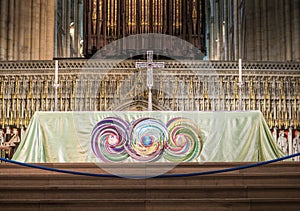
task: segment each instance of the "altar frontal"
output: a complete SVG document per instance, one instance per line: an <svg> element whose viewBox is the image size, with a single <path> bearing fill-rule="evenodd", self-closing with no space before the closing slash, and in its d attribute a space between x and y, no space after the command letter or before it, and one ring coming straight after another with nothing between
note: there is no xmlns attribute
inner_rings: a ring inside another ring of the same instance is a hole
<svg viewBox="0 0 300 211"><path fill-rule="evenodd" d="M121 112L110 112L36 112L12 160L33 163L82 162L111 162L115 163L126 162L227 162L254 162L270 160L284 156L274 140L267 124L262 114L258 111L236 112L184 112L162 111L151 111L137 112L133 111Z"/></svg>

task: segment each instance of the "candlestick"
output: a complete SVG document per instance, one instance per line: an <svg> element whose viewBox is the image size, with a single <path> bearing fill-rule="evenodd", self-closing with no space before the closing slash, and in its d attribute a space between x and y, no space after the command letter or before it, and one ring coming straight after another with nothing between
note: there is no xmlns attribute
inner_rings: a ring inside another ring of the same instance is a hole
<svg viewBox="0 0 300 211"><path fill-rule="evenodd" d="M55 60L55 84L58 84L58 60Z"/></svg>
<svg viewBox="0 0 300 211"><path fill-rule="evenodd" d="M239 83L242 83L242 59L239 59Z"/></svg>

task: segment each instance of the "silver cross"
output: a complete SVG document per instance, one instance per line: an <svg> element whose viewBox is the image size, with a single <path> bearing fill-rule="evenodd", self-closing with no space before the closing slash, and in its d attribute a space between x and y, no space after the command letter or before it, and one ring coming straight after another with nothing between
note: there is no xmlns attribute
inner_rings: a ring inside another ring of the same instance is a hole
<svg viewBox="0 0 300 211"><path fill-rule="evenodd" d="M148 110L152 111L152 96L151 89L153 86L153 69L156 68L164 68L164 62L153 62L153 51L147 51L147 62L136 62L135 67L139 69L146 68L147 68L147 84L149 91L148 108Z"/></svg>
<svg viewBox="0 0 300 211"><path fill-rule="evenodd" d="M164 68L164 62L153 62L153 51L147 51L147 62L136 62L136 63L135 67L140 69L145 68L147 68L147 84L148 88L152 88L153 84L153 69L158 68Z"/></svg>

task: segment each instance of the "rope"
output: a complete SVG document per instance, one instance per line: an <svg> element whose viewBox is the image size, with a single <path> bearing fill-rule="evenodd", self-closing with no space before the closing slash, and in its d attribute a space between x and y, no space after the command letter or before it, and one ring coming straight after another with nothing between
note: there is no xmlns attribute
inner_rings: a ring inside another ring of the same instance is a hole
<svg viewBox="0 0 300 211"><path fill-rule="evenodd" d="M234 167L217 170L208 171L204 172L196 172L180 174L165 174L151 177L154 178L169 178L184 177L188 177L204 175L208 175L221 173L233 171L250 168L261 166L281 161L295 157L300 156L300 153L295 153L297 154L294 154L275 159L267 161L260 162L252 164L250 164ZM33 164L25 163L12 160L4 158L0 158L0 160L6 162L22 166L39 169L47 171L59 172L60 173L70 174L84 176L100 177L113 178L132 178L139 179L147 178L149 177L138 175L127 175L121 176L123 175L104 174L100 174L84 172L79 172L67 170L46 167Z"/></svg>

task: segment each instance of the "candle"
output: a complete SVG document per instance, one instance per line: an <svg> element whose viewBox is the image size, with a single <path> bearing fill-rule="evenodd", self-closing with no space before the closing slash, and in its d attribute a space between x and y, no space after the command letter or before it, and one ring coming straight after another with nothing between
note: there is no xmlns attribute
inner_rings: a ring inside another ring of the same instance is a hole
<svg viewBox="0 0 300 211"><path fill-rule="evenodd" d="M242 83L242 59L239 59L239 83Z"/></svg>
<svg viewBox="0 0 300 211"><path fill-rule="evenodd" d="M58 60L56 60L55 63L55 84L58 84Z"/></svg>

